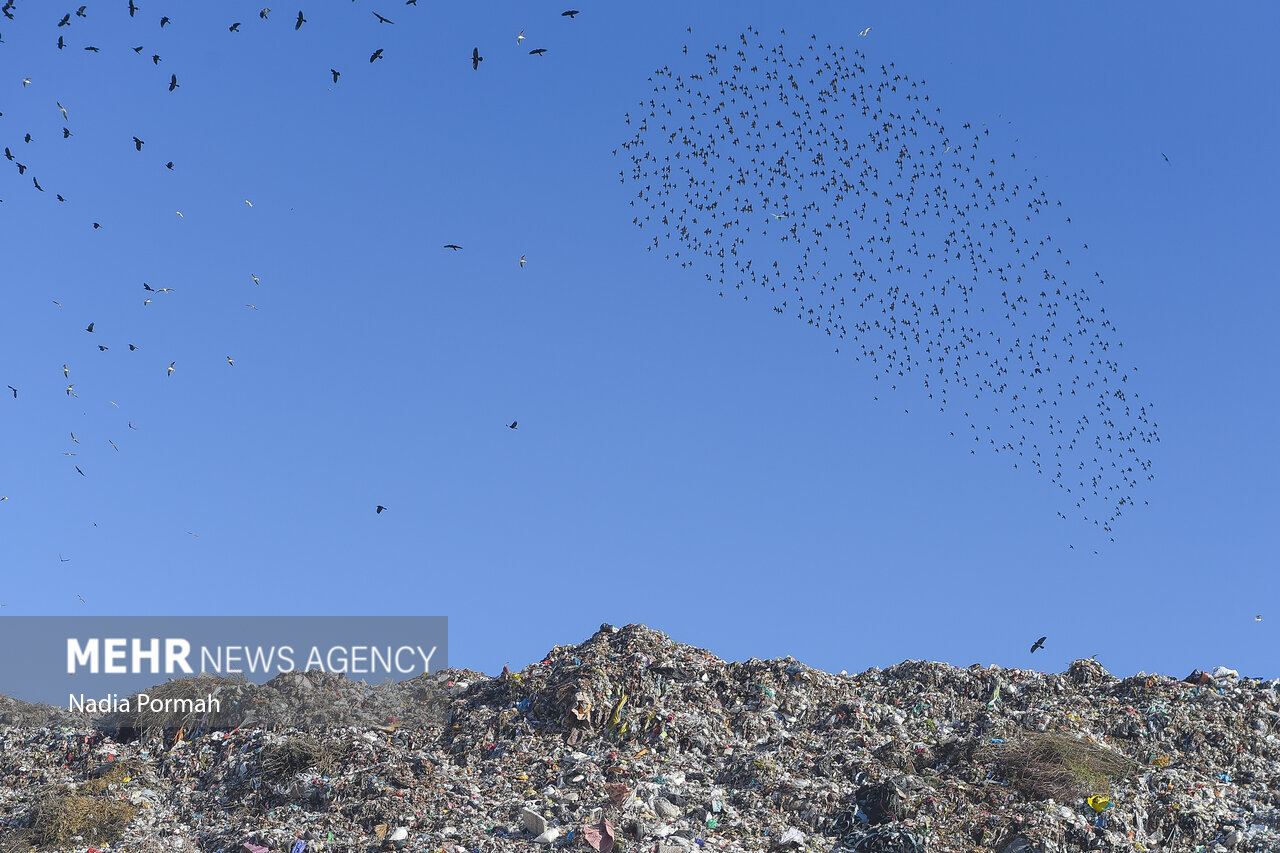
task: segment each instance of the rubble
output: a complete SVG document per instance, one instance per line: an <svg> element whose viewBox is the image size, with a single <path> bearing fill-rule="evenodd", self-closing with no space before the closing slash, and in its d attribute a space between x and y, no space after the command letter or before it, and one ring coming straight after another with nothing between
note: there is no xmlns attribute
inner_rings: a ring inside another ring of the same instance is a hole
<svg viewBox="0 0 1280 853"><path fill-rule="evenodd" d="M539 849L655 853L803 851L1061 853L1077 851L1280 851L1280 681L1250 678L1221 666L1182 680L1143 673L1119 680L1095 660L1074 661L1065 673L912 661L854 674L827 674L790 659L732 663L639 625L601 630L580 645L555 647L541 662L497 676L447 669L407 682L371 686L328 673L290 673L261 685L223 680L214 685L229 701L218 714L153 717L116 713L95 718L0 698L0 851L357 851L394 850L457 853Z"/></svg>

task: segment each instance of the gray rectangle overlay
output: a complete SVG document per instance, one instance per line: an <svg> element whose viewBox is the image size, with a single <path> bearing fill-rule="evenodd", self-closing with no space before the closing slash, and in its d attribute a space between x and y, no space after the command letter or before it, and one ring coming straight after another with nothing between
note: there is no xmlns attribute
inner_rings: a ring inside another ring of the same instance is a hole
<svg viewBox="0 0 1280 853"><path fill-rule="evenodd" d="M69 696L101 697L111 694L126 696L174 679L192 678L202 672L245 679L259 685L284 672L322 671L344 673L349 679L375 684L389 679L403 681L448 666L448 621L446 616L19 616L0 619L0 694L30 702L43 702L66 708Z"/></svg>

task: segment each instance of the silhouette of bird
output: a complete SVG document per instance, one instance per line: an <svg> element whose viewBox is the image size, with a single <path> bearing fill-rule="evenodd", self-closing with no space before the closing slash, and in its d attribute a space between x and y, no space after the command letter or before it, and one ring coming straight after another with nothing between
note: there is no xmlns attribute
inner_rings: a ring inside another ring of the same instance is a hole
<svg viewBox="0 0 1280 853"><path fill-rule="evenodd" d="M378 504L375 508L375 513L380 514L387 509L386 507Z"/></svg>
<svg viewBox="0 0 1280 853"><path fill-rule="evenodd" d="M452 250L456 252L462 249L463 247L459 245L450 243L451 244L444 244L443 248Z"/></svg>
<svg viewBox="0 0 1280 853"><path fill-rule="evenodd" d="M171 92L180 87L175 73L171 78L168 89Z"/></svg>
<svg viewBox="0 0 1280 853"><path fill-rule="evenodd" d="M331 68L330 70L332 77L334 83L337 83L341 73L336 70Z"/></svg>
<svg viewBox="0 0 1280 853"><path fill-rule="evenodd" d="M539 48L528 51L530 55L536 55L540 56L544 55L548 50L544 48Z"/></svg>
<svg viewBox="0 0 1280 853"><path fill-rule="evenodd" d="M473 48L472 61L473 70L478 70L480 62L484 61L483 58L479 53L478 48Z"/></svg>
<svg viewBox="0 0 1280 853"><path fill-rule="evenodd" d="M576 18L577 14L579 14L579 10L568 10L561 13L561 17L568 17L572 19Z"/></svg>
<svg viewBox="0 0 1280 853"><path fill-rule="evenodd" d="M376 60L383 58L383 49L379 48L371 55L369 60L371 64Z"/></svg>
<svg viewBox="0 0 1280 853"><path fill-rule="evenodd" d="M86 332L93 333L94 331L95 323L91 321L86 328Z"/></svg>
<svg viewBox="0 0 1280 853"><path fill-rule="evenodd" d="M295 31L299 30L303 24L307 22L302 11L299 11L297 17L295 25Z"/></svg>
<svg viewBox="0 0 1280 853"><path fill-rule="evenodd" d="M133 140L135 147L138 152L142 152L142 147L146 143L134 135Z"/></svg>
<svg viewBox="0 0 1280 853"><path fill-rule="evenodd" d="M518 428L517 427L518 421L513 420L513 422L507 425L506 424L507 428L514 430Z"/></svg>
<svg viewBox="0 0 1280 853"><path fill-rule="evenodd" d="M239 29L241 25L241 22L236 22L229 26L229 32L235 33L239 32Z"/></svg>
<svg viewBox="0 0 1280 853"><path fill-rule="evenodd" d="M373 13L380 23L393 24L394 22L388 19L376 12Z"/></svg>
<svg viewBox="0 0 1280 853"><path fill-rule="evenodd" d="M1044 643L1048 636L1043 636L1035 641L1032 646L1030 651L1033 653L1038 649L1044 648Z"/></svg>

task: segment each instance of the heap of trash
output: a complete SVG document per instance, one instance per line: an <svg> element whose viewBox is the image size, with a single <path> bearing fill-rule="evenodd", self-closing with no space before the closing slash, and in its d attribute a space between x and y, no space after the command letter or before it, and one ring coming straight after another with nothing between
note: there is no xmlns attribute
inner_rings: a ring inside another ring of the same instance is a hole
<svg viewBox="0 0 1280 853"><path fill-rule="evenodd" d="M1076 660L1065 673L912 661L856 674L829 674L788 659L731 663L643 626L605 627L579 646L556 646L538 663L494 676L454 669L374 686L319 672L281 674L266 684L207 678L197 688L226 699L218 713L163 715L116 713L94 717L0 698L0 851L202 851L206 853L341 851L668 853L849 851L853 853L1139 851L1279 851L1280 839L1280 680L1256 680L1223 667L1178 678L1142 673L1118 680L1094 660Z"/></svg>

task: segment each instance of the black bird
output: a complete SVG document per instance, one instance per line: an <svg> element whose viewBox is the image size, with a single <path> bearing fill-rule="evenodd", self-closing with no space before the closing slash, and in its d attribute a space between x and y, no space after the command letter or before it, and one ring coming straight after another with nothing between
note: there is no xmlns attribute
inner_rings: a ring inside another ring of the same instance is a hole
<svg viewBox="0 0 1280 853"><path fill-rule="evenodd" d="M536 55L540 56L544 55L548 50L544 48L538 48L529 51L529 55Z"/></svg>
<svg viewBox="0 0 1280 853"><path fill-rule="evenodd" d="M372 12L379 21L379 22L389 24L395 23L376 12Z"/></svg>
<svg viewBox="0 0 1280 853"><path fill-rule="evenodd" d="M518 428L517 427L518 421L513 420L512 424L507 425L506 424L507 428L514 430Z"/></svg>
<svg viewBox="0 0 1280 853"><path fill-rule="evenodd" d="M332 75L333 81L335 83L337 83L341 73L336 70L331 68L330 70Z"/></svg>
<svg viewBox="0 0 1280 853"><path fill-rule="evenodd" d="M369 60L371 64L375 61L379 59L383 58L383 49L379 48L371 55Z"/></svg>
<svg viewBox="0 0 1280 853"><path fill-rule="evenodd" d="M166 167L169 171L174 169L174 162L172 161L168 161L170 162L166 163Z"/></svg>
<svg viewBox="0 0 1280 853"><path fill-rule="evenodd" d="M229 28L229 32L238 32L242 22L234 22Z"/></svg>
<svg viewBox="0 0 1280 853"><path fill-rule="evenodd" d="M265 20L268 19L268 14L272 10L268 7L261 10L259 14L260 14L260 18Z"/></svg>
<svg viewBox="0 0 1280 853"><path fill-rule="evenodd" d="M155 289L151 287L148 283L144 282L142 285L145 290L149 292L155 292Z"/></svg>
<svg viewBox="0 0 1280 853"><path fill-rule="evenodd" d="M572 18L570 19L576 18L576 15L579 14L579 10L568 10L561 13L561 16Z"/></svg>
<svg viewBox="0 0 1280 853"><path fill-rule="evenodd" d="M146 143L134 135L133 140L137 151L141 152L142 146Z"/></svg>
<svg viewBox="0 0 1280 853"><path fill-rule="evenodd" d="M1162 156L1167 163L1171 163L1171 162L1167 156L1162 151Z"/></svg>
<svg viewBox="0 0 1280 853"><path fill-rule="evenodd" d="M180 86L177 81L176 74L173 75L171 75L171 79L168 90L171 92Z"/></svg>
<svg viewBox="0 0 1280 853"><path fill-rule="evenodd" d="M473 70L478 70L479 63L483 61L483 57L479 55L478 48L473 48L472 61Z"/></svg>
<svg viewBox="0 0 1280 853"><path fill-rule="evenodd" d="M101 228L100 224L96 222L95 221L92 225L92 227L96 230L97 230Z"/></svg>
<svg viewBox="0 0 1280 853"><path fill-rule="evenodd" d="M83 477L84 476L86 476L82 470L77 466L74 466L79 474Z"/></svg>
<svg viewBox="0 0 1280 853"><path fill-rule="evenodd" d="M299 30L306 21L302 11L299 11L295 25L295 31Z"/></svg>
<svg viewBox="0 0 1280 853"><path fill-rule="evenodd" d="M95 46L87 46L83 49L86 51L93 52L100 52L99 48Z"/></svg>
<svg viewBox="0 0 1280 853"><path fill-rule="evenodd" d="M63 129L64 139L69 138L72 136L71 131L70 133L69 129L64 127Z"/></svg>
<svg viewBox="0 0 1280 853"><path fill-rule="evenodd" d="M141 53L141 52L144 48L144 46L137 46L133 48L132 48L135 53Z"/></svg>
<svg viewBox="0 0 1280 853"><path fill-rule="evenodd" d="M59 27L69 26L71 16L69 12L59 21L58 26Z"/></svg>
<svg viewBox="0 0 1280 853"><path fill-rule="evenodd" d="M40 186L37 179L33 176L33 184L37 190L43 192L43 187Z"/></svg>
<svg viewBox="0 0 1280 853"><path fill-rule="evenodd" d="M454 251L462 250L460 249L464 248L459 245L450 243L452 244L445 244L442 248L450 249Z"/></svg>
<svg viewBox="0 0 1280 853"><path fill-rule="evenodd" d="M1042 636L1042 637L1035 641L1031 648L1031 653L1033 653L1038 649L1044 648L1044 643L1047 638L1046 636Z"/></svg>
<svg viewBox="0 0 1280 853"><path fill-rule="evenodd" d="M376 514L380 514L387 508L381 505L377 505L375 509Z"/></svg>
<svg viewBox="0 0 1280 853"><path fill-rule="evenodd" d="M7 386L13 395L14 399L17 399L18 395L18 391L13 385Z"/></svg>
<svg viewBox="0 0 1280 853"><path fill-rule="evenodd" d="M133 0L129 0L128 6L130 17L134 17L139 7L137 7Z"/></svg>
<svg viewBox="0 0 1280 853"><path fill-rule="evenodd" d="M170 19L166 16L161 18L160 23L161 29L165 26L170 23Z"/></svg>
<svg viewBox="0 0 1280 853"><path fill-rule="evenodd" d="M92 322L86 327L86 331L90 333L94 332L94 328L95 324L96 323Z"/></svg>
<svg viewBox="0 0 1280 853"><path fill-rule="evenodd" d="M137 349L138 348L134 345L130 343L128 346L130 351L136 351Z"/></svg>
<svg viewBox="0 0 1280 853"><path fill-rule="evenodd" d="M59 36L57 47L60 51L65 48L65 41L63 37Z"/></svg>
<svg viewBox="0 0 1280 853"><path fill-rule="evenodd" d="M15 159L8 147L4 148L4 154L7 159L12 162Z"/></svg>
<svg viewBox="0 0 1280 853"><path fill-rule="evenodd" d="M110 349L106 346L102 345L98 345L99 350L102 352L108 351L106 350Z"/></svg>
<svg viewBox="0 0 1280 853"><path fill-rule="evenodd" d="M153 64L158 66L161 60L160 54L155 54L152 56Z"/></svg>
<svg viewBox="0 0 1280 853"><path fill-rule="evenodd" d="M87 17L86 12L87 6L83 5L76 10L76 15L80 17Z"/></svg>

